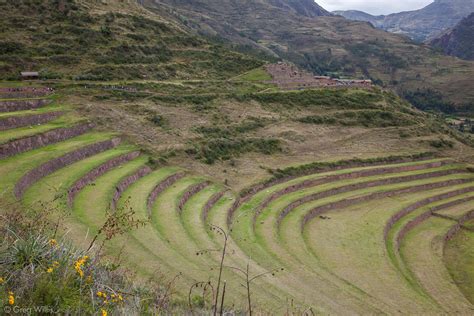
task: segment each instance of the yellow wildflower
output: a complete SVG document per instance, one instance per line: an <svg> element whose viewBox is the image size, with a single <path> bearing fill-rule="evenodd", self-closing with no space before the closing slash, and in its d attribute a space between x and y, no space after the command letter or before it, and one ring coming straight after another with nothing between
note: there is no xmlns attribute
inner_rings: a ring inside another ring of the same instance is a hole
<svg viewBox="0 0 474 316"><path fill-rule="evenodd" d="M49 267L46 272L49 273L51 273L55 270L51 267Z"/></svg>
<svg viewBox="0 0 474 316"><path fill-rule="evenodd" d="M107 316L108 314L106 310L105 309L101 309L101 315L103 316Z"/></svg>
<svg viewBox="0 0 474 316"><path fill-rule="evenodd" d="M56 247L57 245L57 241L54 239L50 239L49 241L49 245L52 247Z"/></svg>
<svg viewBox="0 0 474 316"><path fill-rule="evenodd" d="M58 267L60 265L58 261L54 261L53 263L53 267Z"/></svg>
<svg viewBox="0 0 474 316"><path fill-rule="evenodd" d="M13 305L15 304L15 300L14 293L10 291L8 293L8 301L9 305Z"/></svg>
<svg viewBox="0 0 474 316"><path fill-rule="evenodd" d="M75 262L74 267L78 275L82 278L84 275L84 273L82 269L83 267L86 263L89 258L88 256L85 256L79 259Z"/></svg>
<svg viewBox="0 0 474 316"><path fill-rule="evenodd" d="M0 277L0 285L4 283L5 282L4 278Z"/></svg>

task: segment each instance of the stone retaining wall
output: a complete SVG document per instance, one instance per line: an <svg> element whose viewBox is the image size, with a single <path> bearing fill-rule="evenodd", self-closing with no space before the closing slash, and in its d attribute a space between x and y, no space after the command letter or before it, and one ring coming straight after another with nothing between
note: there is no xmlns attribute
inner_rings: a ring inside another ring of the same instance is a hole
<svg viewBox="0 0 474 316"><path fill-rule="evenodd" d="M92 183L98 178L107 172L119 166L136 158L140 155L140 151L135 151L118 156L107 161L94 169L90 171L74 183L68 191L68 205L71 209L75 197L83 188Z"/></svg>
<svg viewBox="0 0 474 316"><path fill-rule="evenodd" d="M0 98L27 98L40 97L48 95L54 93L54 89L46 87L17 87L9 88L3 87L5 88L0 88Z"/></svg>
<svg viewBox="0 0 474 316"><path fill-rule="evenodd" d="M0 101L0 112L12 112L29 110L36 109L42 107L51 103L51 100L25 100L23 101Z"/></svg>
<svg viewBox="0 0 474 316"><path fill-rule="evenodd" d="M325 198L339 194L357 190L375 187L419 180L426 179L463 172L465 170L459 169L455 169L451 170L446 170L421 174L411 175L371 181L361 182L342 186L324 191L305 196L289 204L279 215L279 222L293 210L303 204L323 198Z"/></svg>
<svg viewBox="0 0 474 316"><path fill-rule="evenodd" d="M456 235L466 222L474 219L474 210L472 210L459 219L458 223L451 227L444 237L444 241L447 242L449 241Z"/></svg>
<svg viewBox="0 0 474 316"><path fill-rule="evenodd" d="M474 196L470 196L472 197L468 197L461 199L460 199L453 201L431 208L432 213L433 212L436 212L443 209L458 205L463 204L467 202L472 201L474 200Z"/></svg>
<svg viewBox="0 0 474 316"><path fill-rule="evenodd" d="M387 240L389 233L391 229L399 220L417 209L435 202L450 198L470 192L474 192L474 187L468 187L466 188L460 189L445 193L433 196L419 201L413 204L406 207L392 216L387 222L384 229L384 239ZM464 182L467 183L468 181Z"/></svg>
<svg viewBox="0 0 474 316"><path fill-rule="evenodd" d="M111 210L116 210L116 209L118 202L122 195L125 190L137 181L143 177L149 174L153 171L149 166L144 166L140 168L136 171L136 172L120 181L119 184L115 187L115 191L112 199L110 207L111 207Z"/></svg>
<svg viewBox="0 0 474 316"><path fill-rule="evenodd" d="M176 182L184 177L185 177L186 173L185 172L182 172L171 175L164 180L157 184L149 195L147 199L147 204L148 214L150 218L151 216L152 207L156 200L159 195L168 188Z"/></svg>
<svg viewBox="0 0 474 316"><path fill-rule="evenodd" d="M51 112L39 114L30 115L16 116L0 119L0 131L5 130L28 126L43 124L55 119L64 114L64 112L59 111L57 112Z"/></svg>
<svg viewBox="0 0 474 316"><path fill-rule="evenodd" d="M178 203L178 213L181 214L185 205L189 200L190 198L210 185L210 181L206 181L191 186L184 192L180 199Z"/></svg>
<svg viewBox="0 0 474 316"><path fill-rule="evenodd" d="M90 123L86 123L84 124L80 124L72 127L64 128L60 128L38 134L17 139L4 144L0 145L0 159L9 157L21 153L66 140L67 139L78 136L85 133L95 127L95 125Z"/></svg>
<svg viewBox="0 0 474 316"><path fill-rule="evenodd" d="M30 187L44 177L62 168L84 159L95 155L99 153L116 147L120 142L120 138L113 138L115 139L100 142L83 147L51 160L33 169L23 176L16 184L14 190L14 194L17 199L21 199L28 188Z"/></svg>
<svg viewBox="0 0 474 316"><path fill-rule="evenodd" d="M0 145L0 159L1 159L13 156L17 154L33 150L45 146L66 140L67 139L78 136L85 133L93 128L94 124L87 123L85 124L80 124L73 127L65 128L60 128L35 135L21 138L9 142L5 144Z"/></svg>
<svg viewBox="0 0 474 316"><path fill-rule="evenodd" d="M427 211L416 217L412 220L407 223L398 233L396 238L395 245L397 251L400 251L401 244L407 233L417 226L429 219L429 218L433 216L431 211Z"/></svg>
<svg viewBox="0 0 474 316"><path fill-rule="evenodd" d="M207 219L209 211L213 208L218 201L223 197L226 192L225 189L224 191L218 192L213 195L207 202L203 208L202 210L201 217L203 222L205 223Z"/></svg>
<svg viewBox="0 0 474 316"><path fill-rule="evenodd" d="M316 207L309 211L305 216L301 224L301 229L303 230L306 223L318 216L332 210L343 208L356 204L362 203L377 199L395 196L397 195L408 194L424 191L472 182L474 182L474 179L454 179L456 180L451 180L414 186L383 192L378 192L358 197L345 199L335 202ZM385 227L384 236L386 239L388 232L396 221L423 205L422 203L418 202L411 207L399 212L400 215L394 215ZM422 201L426 201L424 205L438 201L434 196ZM461 193L454 193L452 196L465 193L467 192L463 192ZM474 187L471 187L470 190L474 191ZM388 224L393 225L388 228ZM282 219L279 218L280 223ZM440 200L444 198L439 198Z"/></svg>
<svg viewBox="0 0 474 316"><path fill-rule="evenodd" d="M434 162L425 164L406 166L394 167L378 168L374 169L357 171L345 174L331 175L316 179L310 179L287 187L274 193L268 197L256 208L256 212L254 216L254 221L265 207L266 207L273 201L284 195L289 194L304 189L342 180L351 179L396 173L406 172L437 168L449 163L446 161L442 161L438 162ZM308 196L309 200L304 203L314 200Z"/></svg>
<svg viewBox="0 0 474 316"><path fill-rule="evenodd" d="M227 213L227 224L229 228L231 225L233 216L236 210L244 203L253 197L253 196L262 191L273 186L301 177L307 176L313 174L356 168L367 167L373 167L385 165L391 165L410 162L418 161L422 161L432 159L432 157L428 157L419 159L415 159L409 157L405 158L402 158L387 162L388 161L372 162L355 162L350 164L337 167L317 168L319 169L308 170L305 172L296 176L288 176L264 183L259 183L247 189L245 194L238 198L236 200L230 208ZM448 162L440 162L444 164Z"/></svg>

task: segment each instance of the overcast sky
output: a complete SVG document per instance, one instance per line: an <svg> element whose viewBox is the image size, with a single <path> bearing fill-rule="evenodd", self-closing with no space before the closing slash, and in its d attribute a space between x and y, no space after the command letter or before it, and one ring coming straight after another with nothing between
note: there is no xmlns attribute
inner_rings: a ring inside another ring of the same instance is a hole
<svg viewBox="0 0 474 316"><path fill-rule="evenodd" d="M397 12L414 10L419 9L433 2L433 0L316 0L317 3L329 11L340 10L360 10L374 15L395 13Z"/></svg>

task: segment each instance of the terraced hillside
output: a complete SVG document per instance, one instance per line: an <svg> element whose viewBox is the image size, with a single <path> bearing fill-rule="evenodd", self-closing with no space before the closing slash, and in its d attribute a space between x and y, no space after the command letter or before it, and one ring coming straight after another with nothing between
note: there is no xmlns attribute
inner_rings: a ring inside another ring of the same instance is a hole
<svg viewBox="0 0 474 316"><path fill-rule="evenodd" d="M79 80L96 80L137 79L160 80L174 78L190 78L198 76L202 78L221 78L238 74L262 64L260 60L225 49L221 46L184 31L176 24L160 16L146 11L135 1L54 0L38 1L23 0L14 2L6 1L0 2L0 79L17 79L21 71L38 71L41 78L56 79L65 78Z"/></svg>
<svg viewBox="0 0 474 316"><path fill-rule="evenodd" d="M19 202L26 207L53 210L52 217L67 214L64 230L79 245L87 247L106 219L107 213L133 210L137 218L147 221L147 225L112 240L106 247L110 257L122 253L121 260L143 278L170 280L177 276L175 287L179 296L184 300L192 284L199 281L216 282L224 231L229 237L222 279L227 281L226 305L245 310L247 302L246 291L240 284L246 281L243 272L250 268L252 303L259 311L280 314L286 312L336 314L360 313L447 314L470 314L474 312L473 284L474 277L472 247L474 220L474 172L468 165L427 153L316 163L279 170L271 179L254 185L237 194L214 178L203 176L184 167L156 164L153 155L145 153L116 133L111 133L78 115L48 88L9 88L1 89L0 136L0 189L3 204ZM243 103L276 96L256 94Z"/></svg>

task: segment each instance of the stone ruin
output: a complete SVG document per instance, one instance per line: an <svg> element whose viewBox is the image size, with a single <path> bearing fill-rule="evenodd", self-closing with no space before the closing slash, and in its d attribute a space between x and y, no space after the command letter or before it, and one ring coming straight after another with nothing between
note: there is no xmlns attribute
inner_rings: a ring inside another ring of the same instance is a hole
<svg viewBox="0 0 474 316"><path fill-rule="evenodd" d="M300 90L310 88L333 87L346 87L369 88L373 85L371 80L341 79L332 78L327 76L316 76L308 72L303 70L292 64L280 62L276 64L270 64L265 66L266 71L271 75L272 79L269 83L276 84L280 89L287 90Z"/></svg>

